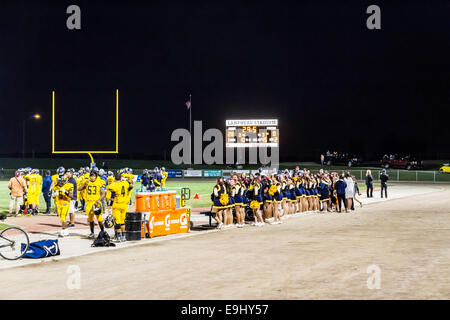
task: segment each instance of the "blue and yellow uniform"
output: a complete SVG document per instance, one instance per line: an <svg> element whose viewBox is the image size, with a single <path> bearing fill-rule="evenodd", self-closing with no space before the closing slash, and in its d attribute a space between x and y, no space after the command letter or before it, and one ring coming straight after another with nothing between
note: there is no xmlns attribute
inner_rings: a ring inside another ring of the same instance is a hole
<svg viewBox="0 0 450 320"><path fill-rule="evenodd" d="M274 195L274 202L277 203L281 203L282 199L282 185L281 183L277 181L275 184L276 188L276 191Z"/></svg>
<svg viewBox="0 0 450 320"><path fill-rule="evenodd" d="M244 191L242 186L241 183L237 182L233 187L233 192L234 204L237 205L241 206L244 205L243 191Z"/></svg>
<svg viewBox="0 0 450 320"><path fill-rule="evenodd" d="M218 184L214 187L213 192L213 208L221 210L224 209L229 208L230 204L230 198L227 190L225 186L226 185L222 185Z"/></svg>
<svg viewBox="0 0 450 320"><path fill-rule="evenodd" d="M322 179L319 184L320 198L320 202L324 202L329 200L329 188L332 182L327 179Z"/></svg>
<svg viewBox="0 0 450 320"><path fill-rule="evenodd" d="M296 198L297 200L301 198L302 198L302 196L301 181L298 177L295 182L295 192Z"/></svg>
<svg viewBox="0 0 450 320"><path fill-rule="evenodd" d="M296 199L295 186L294 182L291 181L288 186L289 190L289 201L292 202L296 202L297 198Z"/></svg>
<svg viewBox="0 0 450 320"><path fill-rule="evenodd" d="M271 191L272 181L268 179L269 180L265 180L263 184L263 190L265 189L268 191L264 192L264 203L272 203L273 201L273 195Z"/></svg>

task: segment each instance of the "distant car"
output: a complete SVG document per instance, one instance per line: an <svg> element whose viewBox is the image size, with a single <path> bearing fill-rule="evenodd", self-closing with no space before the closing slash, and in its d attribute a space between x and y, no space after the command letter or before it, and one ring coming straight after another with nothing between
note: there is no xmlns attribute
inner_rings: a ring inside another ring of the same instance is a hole
<svg viewBox="0 0 450 320"><path fill-rule="evenodd" d="M450 164L447 163L440 167L439 171L442 173L450 173Z"/></svg>
<svg viewBox="0 0 450 320"><path fill-rule="evenodd" d="M325 156L325 164L329 166L334 165L344 165L350 167L356 166L360 165L362 161L361 158L355 155L345 154L333 154L329 156Z"/></svg>
<svg viewBox="0 0 450 320"><path fill-rule="evenodd" d="M392 168L405 169L407 170L418 169L422 167L422 161L419 161L409 156L401 157L396 156L391 159L391 158L385 156L381 161L381 167L386 168L384 169Z"/></svg>

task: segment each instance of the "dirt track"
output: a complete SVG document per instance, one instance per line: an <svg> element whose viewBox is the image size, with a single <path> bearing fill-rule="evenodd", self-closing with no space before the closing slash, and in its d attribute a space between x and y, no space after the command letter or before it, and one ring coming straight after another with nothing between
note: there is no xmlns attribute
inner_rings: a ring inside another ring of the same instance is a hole
<svg viewBox="0 0 450 320"><path fill-rule="evenodd" d="M281 225L235 229L108 252L65 260L0 271L0 299L216 299L450 299L450 186L437 186L436 193L371 204L351 214L342 213L314 214L288 219ZM381 290L368 290L366 283L369 276L366 272L369 265L377 265L381 270ZM81 273L81 289L69 290L66 285L68 277L67 268L72 265L80 266Z"/></svg>

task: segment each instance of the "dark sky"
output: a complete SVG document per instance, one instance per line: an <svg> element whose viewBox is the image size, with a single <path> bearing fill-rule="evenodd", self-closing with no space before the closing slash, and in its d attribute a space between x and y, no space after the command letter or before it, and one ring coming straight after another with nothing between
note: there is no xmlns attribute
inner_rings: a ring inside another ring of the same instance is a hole
<svg viewBox="0 0 450 320"><path fill-rule="evenodd" d="M450 103L450 1L394 1L357 1L353 2L329 1L33 1L2 1L0 5L0 131L1 156L20 154L22 147L22 120L37 111L44 117L39 121L27 121L27 151L43 154L51 152L51 91L56 90L57 148L75 149L93 148L112 149L114 145L114 90L120 90L120 151L124 154L145 154L151 157L161 157L165 149L169 155L171 147L170 136L174 129L188 126L188 114L184 103L191 92L194 119L203 121L204 128L224 128L226 118L279 118L282 159L306 158L329 148L358 152L368 156L391 151L418 153L425 157L448 157L450 153L449 113ZM72 32L66 28L66 7L74 3L81 7L82 30ZM381 7L382 30L366 29L366 6L375 3Z"/></svg>

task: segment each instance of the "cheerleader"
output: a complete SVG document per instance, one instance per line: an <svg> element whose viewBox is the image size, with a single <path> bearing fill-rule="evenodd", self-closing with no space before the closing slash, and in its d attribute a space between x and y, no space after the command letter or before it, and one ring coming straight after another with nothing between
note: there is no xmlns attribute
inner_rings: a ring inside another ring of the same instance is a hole
<svg viewBox="0 0 450 320"><path fill-rule="evenodd" d="M235 175L233 178L235 183L232 189L232 194L234 199L234 203L235 213L237 221L237 227L240 228L244 226L245 224L245 216L244 199L244 195L245 185L241 183L241 179L240 179Z"/></svg>
<svg viewBox="0 0 450 320"><path fill-rule="evenodd" d="M319 184L320 196L320 201L322 205L322 212L331 212L328 208L329 196L329 187L331 183L330 179L327 175L323 175L325 176L320 180Z"/></svg>
<svg viewBox="0 0 450 320"><path fill-rule="evenodd" d="M289 213L292 215L296 213L296 204L297 200L295 190L295 183L293 179L289 179Z"/></svg>
<svg viewBox="0 0 450 320"><path fill-rule="evenodd" d="M305 180L304 186L305 190L307 207L307 211L312 211L313 209L311 195L311 184L310 177L308 176L306 176L304 182Z"/></svg>
<svg viewBox="0 0 450 320"><path fill-rule="evenodd" d="M301 179L301 189L302 197L301 199L303 212L307 212L309 209L308 195L307 186L307 182L306 177L304 174Z"/></svg>
<svg viewBox="0 0 450 320"><path fill-rule="evenodd" d="M299 174L294 178L295 186L296 204L297 206L296 211L299 213L303 212L302 203L302 198L301 183L301 179Z"/></svg>
<svg viewBox="0 0 450 320"><path fill-rule="evenodd" d="M270 222L272 219L273 214L272 213L272 200L273 202L272 196L270 196L268 192L271 184L269 175L267 176L262 178L261 183L262 188L263 204L263 208L262 212L263 220L266 222Z"/></svg>
<svg viewBox="0 0 450 320"><path fill-rule="evenodd" d="M273 222L274 224L278 224L282 223L281 218L280 209L282 201L282 188L281 177L277 176L274 181L274 185L272 185L269 189L269 193L273 194L273 215L274 219Z"/></svg>
<svg viewBox="0 0 450 320"><path fill-rule="evenodd" d="M319 200L321 195L320 195L318 191L318 187L319 181L317 176L316 174L313 178L313 188L312 186L313 192L313 205L315 213L320 211L320 202Z"/></svg>
<svg viewBox="0 0 450 320"><path fill-rule="evenodd" d="M226 182L225 180L225 185L227 192L229 195L228 199L229 199L228 205L225 209L224 214L224 228L229 228L234 227L233 220L234 196L233 198L232 192L233 184L234 186L233 180L227 180Z"/></svg>
<svg viewBox="0 0 450 320"><path fill-rule="evenodd" d="M260 209L263 202L262 195L263 190L262 189L262 185L260 181L259 182L259 177L255 177L251 183L249 190L250 191L252 196L252 200L250 202L250 207L253 211L254 218L255 220L254 225L257 226L263 226L264 224L262 216L261 209Z"/></svg>
<svg viewBox="0 0 450 320"><path fill-rule="evenodd" d="M218 228L221 229L224 225L224 212L228 207L229 201L229 197L225 185L223 177L217 178L217 183L213 190L212 201L213 199L213 206L211 212L216 214L215 219L218 224Z"/></svg>
<svg viewBox="0 0 450 320"><path fill-rule="evenodd" d="M282 216L287 216L289 208L288 207L288 200L289 198L288 193L289 193L288 189L287 180L285 175L282 175L281 185L282 201L281 205L282 209Z"/></svg>

